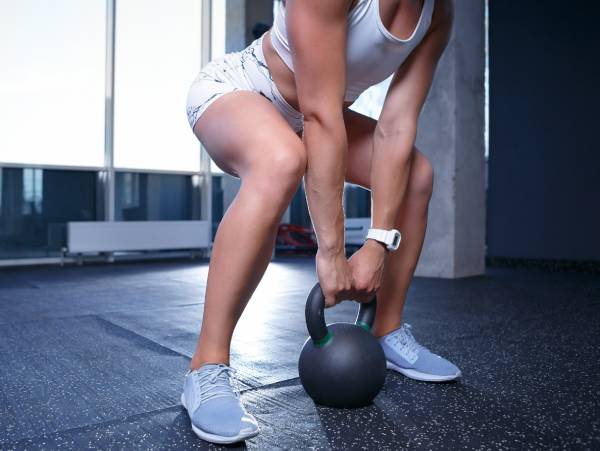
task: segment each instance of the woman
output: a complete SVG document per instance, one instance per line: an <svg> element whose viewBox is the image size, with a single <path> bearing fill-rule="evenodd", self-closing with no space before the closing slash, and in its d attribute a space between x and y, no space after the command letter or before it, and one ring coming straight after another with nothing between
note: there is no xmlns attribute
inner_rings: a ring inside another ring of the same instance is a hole
<svg viewBox="0 0 600 451"><path fill-rule="evenodd" d="M373 332L380 338L390 368L416 380L447 381L461 376L457 367L418 344L401 318L406 294L422 247L433 180L432 167L424 155L414 147L418 117L451 30L453 8L449 0L289 0L280 7L273 28L242 51L230 54L205 66L190 88L187 109L190 125L211 156L224 171L241 179L241 189L223 218L215 238L207 282L204 315L198 345L185 380L182 402L189 412L194 432L206 440L227 444L257 435L257 421L246 411L231 386L229 350L234 327L270 261L280 218L304 176L307 200L319 246L316 259L318 277L329 307L344 299L369 300L377 290L378 310ZM345 256L342 196L344 180L372 190L372 236L348 261ZM347 109L362 91L395 73L386 97L380 119L376 121ZM402 243L397 249L398 231L402 233Z"/></svg>

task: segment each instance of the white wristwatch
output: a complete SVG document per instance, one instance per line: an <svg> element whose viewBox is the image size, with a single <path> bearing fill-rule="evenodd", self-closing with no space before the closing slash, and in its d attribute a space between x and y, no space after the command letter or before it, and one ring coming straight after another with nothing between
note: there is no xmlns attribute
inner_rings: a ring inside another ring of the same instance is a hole
<svg viewBox="0 0 600 451"><path fill-rule="evenodd" d="M370 228L366 236L365 240L370 239L380 242L386 245L387 249L391 251L398 249L401 241L401 235L399 231L395 229L387 230Z"/></svg>

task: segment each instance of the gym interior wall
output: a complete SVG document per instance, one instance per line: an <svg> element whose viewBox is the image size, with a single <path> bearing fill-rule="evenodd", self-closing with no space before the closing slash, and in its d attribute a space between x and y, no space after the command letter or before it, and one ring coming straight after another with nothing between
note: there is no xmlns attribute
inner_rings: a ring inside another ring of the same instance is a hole
<svg viewBox="0 0 600 451"><path fill-rule="evenodd" d="M554 260L600 261L600 153L597 128L597 109L600 102L600 62L597 55L600 44L600 29L596 23L600 10L600 3L579 0L566 6L563 1L552 0L541 3L532 1L520 2L517 8L513 2L489 2L489 37L490 103L489 180L487 206L487 257Z"/></svg>

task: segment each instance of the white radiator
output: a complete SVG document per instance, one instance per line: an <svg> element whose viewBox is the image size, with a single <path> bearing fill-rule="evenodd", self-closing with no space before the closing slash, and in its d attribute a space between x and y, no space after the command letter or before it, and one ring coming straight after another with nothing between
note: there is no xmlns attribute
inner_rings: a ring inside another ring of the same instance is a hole
<svg viewBox="0 0 600 451"><path fill-rule="evenodd" d="M117 221L113 222L67 222L67 252L72 253L127 251L160 250L201 249L210 247L210 227L208 221Z"/></svg>
<svg viewBox="0 0 600 451"><path fill-rule="evenodd" d="M371 217L366 217L364 218L347 218L345 221L345 237L346 245L357 246L361 246L363 243L366 236L371 223Z"/></svg>

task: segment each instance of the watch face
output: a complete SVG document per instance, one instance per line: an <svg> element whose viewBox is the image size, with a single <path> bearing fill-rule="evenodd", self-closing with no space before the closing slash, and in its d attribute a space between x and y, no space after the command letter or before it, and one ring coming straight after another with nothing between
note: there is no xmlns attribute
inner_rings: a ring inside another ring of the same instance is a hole
<svg viewBox="0 0 600 451"><path fill-rule="evenodd" d="M392 229L389 233L393 234L392 235L391 243L389 244L388 249L393 250L397 250L400 244L401 240L401 235L399 231L395 229Z"/></svg>

